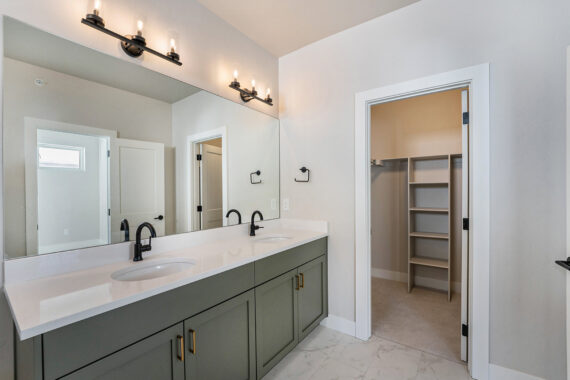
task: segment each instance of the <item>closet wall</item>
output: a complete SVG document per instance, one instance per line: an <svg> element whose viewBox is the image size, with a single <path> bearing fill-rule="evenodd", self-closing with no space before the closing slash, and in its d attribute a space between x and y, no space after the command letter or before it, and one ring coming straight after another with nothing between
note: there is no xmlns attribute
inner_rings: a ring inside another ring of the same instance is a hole
<svg viewBox="0 0 570 380"><path fill-rule="evenodd" d="M371 159L383 160L383 166L371 166L371 178L372 276L407 282L408 262L408 170L407 157L455 154L460 154L462 141L461 128L461 90L457 89L373 106L371 110ZM451 186L451 275L452 287L455 292L460 292L461 270L461 201L462 157L452 158ZM442 269L416 266L415 277L416 284L443 290L447 290L447 271ZM434 245L434 249L440 249L436 245L443 242L424 242Z"/></svg>

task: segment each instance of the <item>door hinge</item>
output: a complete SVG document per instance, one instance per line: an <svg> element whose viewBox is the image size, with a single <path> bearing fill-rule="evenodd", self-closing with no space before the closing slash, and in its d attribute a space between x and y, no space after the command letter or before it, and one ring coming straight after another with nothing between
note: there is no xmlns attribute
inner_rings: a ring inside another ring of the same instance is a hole
<svg viewBox="0 0 570 380"><path fill-rule="evenodd" d="M202 159L202 155L201 154L197 154L197 161L201 161Z"/></svg>
<svg viewBox="0 0 570 380"><path fill-rule="evenodd" d="M468 337L468 325L466 324L462 324L462 328L461 332L462 336L467 337Z"/></svg>
<svg viewBox="0 0 570 380"><path fill-rule="evenodd" d="M469 124L469 112L463 112L462 117L464 126L465 125Z"/></svg>
<svg viewBox="0 0 570 380"><path fill-rule="evenodd" d="M109 208L108 210L108 216L112 215L111 214L111 210Z"/></svg>
<svg viewBox="0 0 570 380"><path fill-rule="evenodd" d="M198 207L197 205L197 210L198 212L202 212L202 207L200 204Z"/></svg>
<svg viewBox="0 0 570 380"><path fill-rule="evenodd" d="M463 223L462 221L463 226L463 230L469 230L469 218L463 218Z"/></svg>
<svg viewBox="0 0 570 380"><path fill-rule="evenodd" d="M107 157L110 157L111 154L110 150L107 150Z"/></svg>

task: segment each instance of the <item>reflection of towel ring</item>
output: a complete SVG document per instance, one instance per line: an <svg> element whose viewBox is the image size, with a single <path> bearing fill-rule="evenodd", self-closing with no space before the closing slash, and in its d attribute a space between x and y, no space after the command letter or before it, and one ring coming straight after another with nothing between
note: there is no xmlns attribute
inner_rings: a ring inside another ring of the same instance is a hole
<svg viewBox="0 0 570 380"><path fill-rule="evenodd" d="M254 175L260 176L261 172L262 171L258 170L257 171L250 173L250 183L253 184L258 184L262 183L261 178L258 182L254 182L253 178L253 174Z"/></svg>
<svg viewBox="0 0 570 380"><path fill-rule="evenodd" d="M299 180L296 178L294 179L296 183L297 182L309 182L310 180L310 170L308 168L304 167L303 167L299 169L302 173L307 173L307 179L305 180Z"/></svg>

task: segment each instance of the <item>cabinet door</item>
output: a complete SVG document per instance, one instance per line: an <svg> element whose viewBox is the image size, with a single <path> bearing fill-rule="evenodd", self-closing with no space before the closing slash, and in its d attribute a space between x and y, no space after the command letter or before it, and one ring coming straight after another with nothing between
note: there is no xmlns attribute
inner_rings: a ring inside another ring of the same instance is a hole
<svg viewBox="0 0 570 380"><path fill-rule="evenodd" d="M299 340L301 340L313 330L328 314L327 277L326 255L322 256L303 265L298 268L300 280L300 288L298 297L299 317Z"/></svg>
<svg viewBox="0 0 570 380"><path fill-rule="evenodd" d="M180 323L149 337L64 377L65 380L78 379L84 380L91 379L119 380L132 379L155 379L160 380L164 379L183 380L184 374L183 355L184 351L183 342L183 325Z"/></svg>
<svg viewBox="0 0 570 380"><path fill-rule="evenodd" d="M197 380L204 379L213 380L220 379L251 380L255 379L255 325L254 290L245 293L184 321L184 328L186 335L186 375L188 380Z"/></svg>
<svg viewBox="0 0 570 380"><path fill-rule="evenodd" d="M297 303L299 280L297 268L261 285L255 289L256 314L257 369L257 375L260 379L289 352L294 348L298 340L298 308Z"/></svg>

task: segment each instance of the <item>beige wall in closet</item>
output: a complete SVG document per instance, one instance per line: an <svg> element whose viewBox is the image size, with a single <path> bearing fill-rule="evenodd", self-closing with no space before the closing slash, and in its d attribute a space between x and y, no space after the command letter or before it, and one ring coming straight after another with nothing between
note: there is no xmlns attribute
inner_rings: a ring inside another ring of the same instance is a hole
<svg viewBox="0 0 570 380"><path fill-rule="evenodd" d="M371 157L378 159L400 158L431 155L442 155L461 153L462 134L461 103L461 90L459 89L376 105L371 108ZM372 274L407 282L408 240L408 166L406 160L386 161L383 167L372 166L371 170L372 266ZM452 198L451 249L451 270L453 289L458 292L461 278L461 193L462 163L461 158L453 158L452 163L452 175L451 194ZM421 279L443 289L447 288L447 272L441 269L417 266L416 277L421 285ZM434 244L434 251L442 248L435 245L444 243L437 240Z"/></svg>

